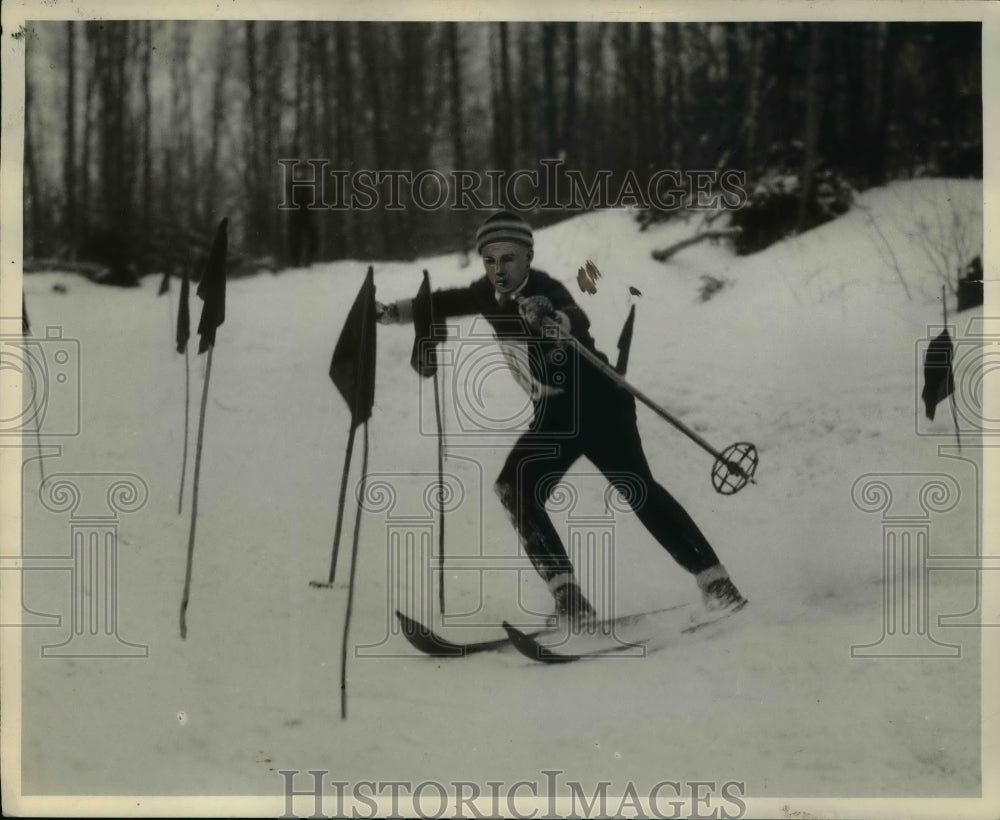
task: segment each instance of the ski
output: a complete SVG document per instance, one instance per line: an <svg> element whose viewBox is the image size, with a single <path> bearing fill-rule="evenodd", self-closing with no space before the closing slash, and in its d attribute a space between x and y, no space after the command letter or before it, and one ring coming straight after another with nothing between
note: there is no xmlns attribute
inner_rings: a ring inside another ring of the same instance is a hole
<svg viewBox="0 0 1000 820"><path fill-rule="evenodd" d="M423 653L435 657L454 658L498 650L510 645L510 637L505 637L470 643L456 643L445 639L423 624L405 615L397 610L396 615L401 625L403 634L412 646ZM529 634L533 636L548 630L540 630Z"/></svg>
<svg viewBox="0 0 1000 820"><path fill-rule="evenodd" d="M505 621L503 626L507 633L512 646L520 653L530 659L550 664L571 662L590 657L594 657L637 648L643 648L642 642L623 642L583 652L571 652L559 651L540 643L537 639L537 634L533 635L522 632Z"/></svg>
<svg viewBox="0 0 1000 820"><path fill-rule="evenodd" d="M567 651L542 644L539 640L546 632L527 634L505 622L503 626L507 632L512 646L521 654L530 659L549 664L557 664L577 661L585 658L598 657L635 648L643 648L643 657L656 649L644 646L648 639L637 642L620 641L613 644L583 651ZM730 610L716 617L690 624L680 630L681 634L693 634L704 628L723 622L742 609L742 607ZM604 634L608 634L607 626L617 621L595 623L591 628L600 628ZM635 619L643 617L639 615Z"/></svg>
<svg viewBox="0 0 1000 820"><path fill-rule="evenodd" d="M501 650L513 644L509 633L505 636L478 642L458 643L446 639L418 621L409 617L397 610L396 615L402 629L403 635L414 648L427 655L440 658L459 658L471 655ZM688 605L685 603L643 612L636 613L600 621L592 625L594 629L608 631L613 627L620 627L635 623L646 617L680 609ZM547 627L529 633L519 632L523 636L532 639L548 634L558 634L558 628Z"/></svg>
<svg viewBox="0 0 1000 820"><path fill-rule="evenodd" d="M706 620L693 623L681 630L683 634L692 634L704 628L723 622L743 609L745 605L745 603L735 608L730 609L715 617Z"/></svg>

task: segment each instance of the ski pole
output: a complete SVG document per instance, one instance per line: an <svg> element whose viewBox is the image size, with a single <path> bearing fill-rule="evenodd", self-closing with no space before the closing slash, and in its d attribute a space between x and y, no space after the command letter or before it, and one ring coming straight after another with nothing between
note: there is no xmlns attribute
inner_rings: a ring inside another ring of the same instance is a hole
<svg viewBox="0 0 1000 820"><path fill-rule="evenodd" d="M575 337L568 333L553 319L545 318L542 327L560 340L571 343L579 354L609 378L616 386L627 391L715 458L712 476L713 484L719 493L732 494L743 488L748 482L756 484L754 477L759 459L755 446L748 442L739 442L719 452L701 436L672 415L661 406L629 382L609 364L605 362L579 342ZM730 480L732 476L736 477L735 481Z"/></svg>

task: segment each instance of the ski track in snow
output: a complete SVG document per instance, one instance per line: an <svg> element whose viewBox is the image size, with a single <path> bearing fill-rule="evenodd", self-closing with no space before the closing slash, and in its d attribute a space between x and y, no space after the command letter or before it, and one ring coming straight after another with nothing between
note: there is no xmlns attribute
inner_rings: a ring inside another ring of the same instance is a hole
<svg viewBox="0 0 1000 820"><path fill-rule="evenodd" d="M452 662L421 657L353 658L349 667L349 720L339 719L339 646L347 591L308 588L327 573L348 412L326 376L331 351L367 264L351 261L232 281L213 366L187 642L177 632L191 497L176 515L183 422L183 359L171 348L177 292L157 299L158 276L134 290L116 290L58 273L29 275L23 284L35 335L54 325L81 344L82 434L63 442L62 456L45 460L47 472L120 471L142 475L151 493L143 510L120 518L119 621L123 639L150 645L148 660L41 660L38 649L59 630L24 631L24 791L59 794L281 794L280 769L326 769L334 779L538 780L541 769L556 768L586 784L695 779L743 780L749 796L969 796L979 789L979 653L975 630L936 630L939 639L962 644L961 659L851 660L850 646L874 642L881 632L882 556L879 519L852 506L851 484L867 472L952 472L971 490L974 466L937 456L952 426L944 404L927 437L914 435L919 394L915 346L941 318L938 277L911 232L916 214L947 208L947 197L972 212L981 207L981 183L921 181L874 190L848 216L747 258L733 257L723 246L697 245L664 266L648 254L692 232L695 223L670 222L641 233L626 212L590 213L536 233L535 265L564 280L591 317L598 346L613 358L631 284L641 290L628 378L720 448L736 440L753 440L761 451L758 485L726 499L710 489L710 458L642 407L638 418L653 473L679 498L707 534L751 605L711 634L682 637L665 627L659 650L643 660L611 658L543 668L510 651ZM370 460L372 473L394 474L403 510L435 470L433 423L432 393L408 367L412 329L383 326L378 335L378 375ZM482 438L481 467L449 458L445 466L466 484L467 500L447 521L448 551L517 556L517 542L490 488L509 444ZM697 599L694 585L629 514L620 514L616 531L618 608L624 613ZM351 641L377 645L393 623L386 602L383 517L365 514ZM486 573L482 590L468 573L449 577L449 609L499 621L516 613L513 594L543 612L549 597L525 559L519 585L504 572ZM415 293L425 266L436 288L466 283L480 273L445 256L411 263L376 264L377 297L383 302ZM36 464L24 470L25 554L64 550L68 521L39 507ZM976 544L974 492L935 522L932 552L971 554ZM944 572L934 578L933 613L963 612L975 603L971 573ZM67 589L43 573L26 573L25 602L38 613L66 611ZM604 484L584 461L573 469L582 511L603 509ZM523 401L510 375L500 372L482 385L492 407L517 412ZM914 294L908 299L867 221L877 218ZM581 294L575 284L576 268L589 258L604 272L596 296ZM192 355L192 455L204 359ZM728 282L707 304L697 299L703 273ZM346 579L353 516L347 515L339 578ZM438 631L457 638L489 635L445 627ZM395 633L385 646L404 653L408 645ZM460 426L450 405L446 424L454 437ZM960 330L978 310L951 317Z"/></svg>

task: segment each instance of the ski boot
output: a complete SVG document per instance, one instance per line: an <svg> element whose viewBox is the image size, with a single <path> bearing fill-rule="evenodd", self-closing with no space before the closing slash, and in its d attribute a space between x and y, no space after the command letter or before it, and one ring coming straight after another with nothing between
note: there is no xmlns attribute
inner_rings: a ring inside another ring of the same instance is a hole
<svg viewBox="0 0 1000 820"><path fill-rule="evenodd" d="M573 631L579 631L597 620L596 612L575 581L568 581L552 591L555 602L555 615L558 623L567 623Z"/></svg>
<svg viewBox="0 0 1000 820"><path fill-rule="evenodd" d="M714 613L736 612L743 608L748 602L742 595L729 578L722 578L711 582L701 591L705 608Z"/></svg>
<svg viewBox="0 0 1000 820"><path fill-rule="evenodd" d="M696 580L701 591L703 603L706 610L714 616L720 616L737 612L743 608L748 602L734 585L727 572L720 563L696 575Z"/></svg>

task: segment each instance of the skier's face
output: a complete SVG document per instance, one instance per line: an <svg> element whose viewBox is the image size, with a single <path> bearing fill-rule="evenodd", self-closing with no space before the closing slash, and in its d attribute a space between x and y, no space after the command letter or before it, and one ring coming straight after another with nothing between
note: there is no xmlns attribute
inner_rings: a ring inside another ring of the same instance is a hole
<svg viewBox="0 0 1000 820"><path fill-rule="evenodd" d="M530 264L533 257L533 250L518 242L500 241L486 244L481 252L486 274L497 292L502 293L510 293L518 289L527 278Z"/></svg>

